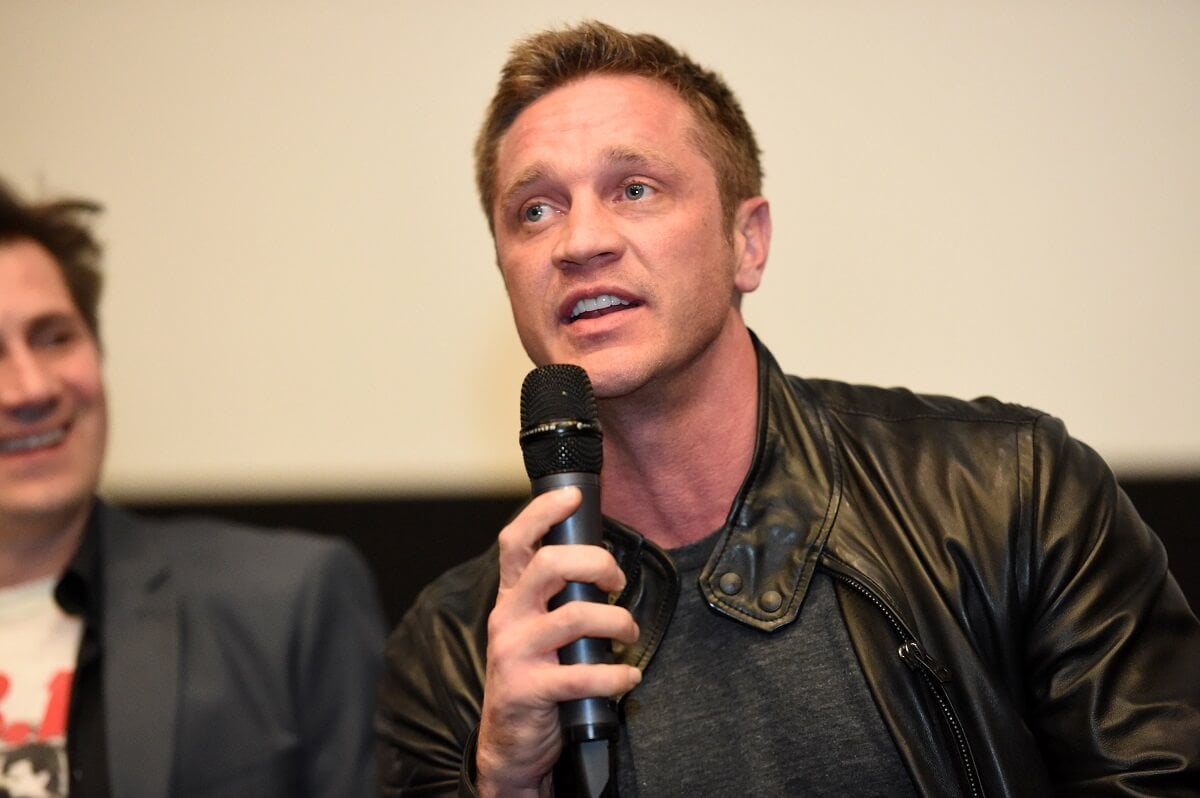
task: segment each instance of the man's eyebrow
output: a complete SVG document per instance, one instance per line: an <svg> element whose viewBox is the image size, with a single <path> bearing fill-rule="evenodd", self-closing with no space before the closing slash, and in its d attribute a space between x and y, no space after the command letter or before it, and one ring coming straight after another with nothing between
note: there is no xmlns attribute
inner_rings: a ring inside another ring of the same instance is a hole
<svg viewBox="0 0 1200 798"><path fill-rule="evenodd" d="M30 329L39 329L58 324L76 324L81 321L75 313L65 310L50 310L39 314L31 318L28 325Z"/></svg>
<svg viewBox="0 0 1200 798"><path fill-rule="evenodd" d="M612 166L617 166L632 169L643 169L668 179L675 178L682 172L675 158L665 152L651 149L634 149L623 146L616 146L605 151L605 160Z"/></svg>
<svg viewBox="0 0 1200 798"><path fill-rule="evenodd" d="M545 164L540 161L531 165L518 174L514 178L500 196L499 201L499 207L504 208L511 204L515 196L525 191L529 186L542 180L548 175L548 170Z"/></svg>
<svg viewBox="0 0 1200 798"><path fill-rule="evenodd" d="M662 153L652 150L643 150L624 147L611 147L604 154L604 158L608 163L615 165L651 167L662 170L666 170L672 174L678 171L673 159Z"/></svg>
<svg viewBox="0 0 1200 798"><path fill-rule="evenodd" d="M80 314L73 309L49 309L28 319L24 325L28 334L35 335L50 329L54 329L66 327L81 328L86 326Z"/></svg>

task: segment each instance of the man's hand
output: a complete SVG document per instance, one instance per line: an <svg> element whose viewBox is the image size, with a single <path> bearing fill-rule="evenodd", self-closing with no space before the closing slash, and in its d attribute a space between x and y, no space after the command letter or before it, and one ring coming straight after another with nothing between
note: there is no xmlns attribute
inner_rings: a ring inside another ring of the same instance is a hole
<svg viewBox="0 0 1200 798"><path fill-rule="evenodd" d="M624 694L640 682L640 672L632 666L616 664L559 665L557 649L581 637L612 638L631 645L638 639L638 628L628 610L613 605L572 601L550 612L547 603L569 582L590 582L607 592L618 592L625 586L625 576L607 549L588 545L537 546L550 527L568 518L581 504L581 493L573 487L540 494L499 534L500 585L497 600L488 622L487 672L477 754L478 790L481 797L550 794L550 774L562 747L557 703L570 699Z"/></svg>

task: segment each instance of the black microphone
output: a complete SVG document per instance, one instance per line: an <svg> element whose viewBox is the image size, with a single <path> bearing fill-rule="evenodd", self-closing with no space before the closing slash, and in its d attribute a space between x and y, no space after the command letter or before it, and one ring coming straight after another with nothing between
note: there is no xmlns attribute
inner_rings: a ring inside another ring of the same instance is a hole
<svg viewBox="0 0 1200 798"><path fill-rule="evenodd" d="M532 370L522 384L520 444L533 495L575 485L584 495L580 506L567 520L553 526L542 540L545 545L568 544L603 545L600 504L600 471L602 463L602 437L591 383L585 371L576 365L552 364ZM560 719L567 742L581 744L575 748L580 758L576 763L592 791L584 794L601 795L610 779L610 753L608 742L617 736L619 725L615 702L607 697L592 697L560 703ZM612 663L610 639L582 638L559 649L560 664ZM571 582L549 602L551 610L569 601L607 602L607 595L594 584Z"/></svg>

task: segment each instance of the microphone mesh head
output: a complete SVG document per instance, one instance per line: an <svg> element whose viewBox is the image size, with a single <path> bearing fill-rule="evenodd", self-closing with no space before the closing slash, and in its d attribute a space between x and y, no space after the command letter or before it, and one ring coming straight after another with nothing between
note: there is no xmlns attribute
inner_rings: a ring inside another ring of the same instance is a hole
<svg viewBox="0 0 1200 798"><path fill-rule="evenodd" d="M534 369L525 377L521 392L521 446L527 473L532 480L552 474L574 472L599 473L602 463L602 436L597 418L596 404L590 380L583 368L568 364L552 364Z"/></svg>

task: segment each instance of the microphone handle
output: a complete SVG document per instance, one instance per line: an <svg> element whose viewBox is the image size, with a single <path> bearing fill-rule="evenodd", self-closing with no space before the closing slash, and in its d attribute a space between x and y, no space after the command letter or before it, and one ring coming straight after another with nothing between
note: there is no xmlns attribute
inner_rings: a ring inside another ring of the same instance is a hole
<svg viewBox="0 0 1200 798"><path fill-rule="evenodd" d="M570 517L552 527L543 540L544 545L576 544L603 545L600 505L600 483L598 474L585 472L568 472L548 475L532 481L532 491L535 496L547 491L572 486L579 488L584 496L581 505ZM592 697L560 703L560 719L567 740L577 742L616 738L619 726L615 702L607 697ZM559 649L559 661L563 664L612 663L611 641L605 638L581 638ZM608 596L592 583L568 582L564 589L550 600L549 607L553 610L569 601L587 601L607 603Z"/></svg>

